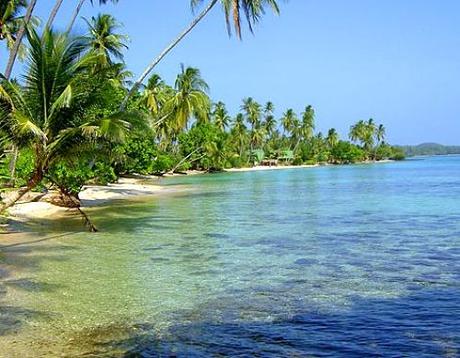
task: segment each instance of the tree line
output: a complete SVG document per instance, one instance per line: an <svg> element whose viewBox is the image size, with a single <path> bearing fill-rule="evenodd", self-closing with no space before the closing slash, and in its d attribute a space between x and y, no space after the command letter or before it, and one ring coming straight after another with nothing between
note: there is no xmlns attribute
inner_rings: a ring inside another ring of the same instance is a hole
<svg viewBox="0 0 460 358"><path fill-rule="evenodd" d="M85 20L87 30L85 36L73 36L71 29L85 0L79 1L66 32L54 32L52 25L62 1L57 1L44 28L37 28L39 22L31 13L37 1L9 0L0 2L0 39L7 43L10 53L7 69L0 79L0 179L3 187L9 186L17 187L0 206L0 212L13 205L29 191L50 187L57 188L63 196L77 198L83 185L90 182L105 183L115 181L118 176L131 173L156 174L193 169L213 171L231 167L249 166L269 161L294 164L313 163L345 163L403 157L399 150L386 144L384 127L371 120L358 122L350 128L350 138L354 143L340 139L334 128L325 135L315 132L315 111L310 105L299 115L289 108L280 118L275 118L273 103L260 104L251 97L243 99L239 113L234 117L229 114L223 102L213 102L209 96L209 87L197 68L182 65L174 83L168 84L157 74L151 74L153 68L219 1L212 1L185 31L149 65L139 81L131 82L132 75L127 69L122 56L127 48L127 38L117 20L111 14L100 14ZM276 1L220 0L230 31L230 18L237 36L241 36L241 17L245 15L250 30L269 6L278 13ZM17 55L26 60L21 77L10 79L11 69ZM201 1L192 0L192 6L198 6Z"/></svg>

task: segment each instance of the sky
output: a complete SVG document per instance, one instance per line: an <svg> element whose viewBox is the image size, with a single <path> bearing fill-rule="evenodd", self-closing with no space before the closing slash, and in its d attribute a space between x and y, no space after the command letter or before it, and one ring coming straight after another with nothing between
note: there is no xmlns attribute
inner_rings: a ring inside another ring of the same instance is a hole
<svg viewBox="0 0 460 358"><path fill-rule="evenodd" d="M286 1L280 0L281 8L280 17L268 12L256 27L254 35L245 29L242 41L227 35L223 13L220 7L216 7L180 45L155 70L169 83L173 83L182 63L188 66L198 67L211 88L210 95L214 101L223 100L232 114L236 114L240 107L242 98L250 96L263 103L269 100L275 103L277 117L289 107L300 113L308 105L315 107L317 130L325 132L333 126L345 139L351 124L358 120L371 118L387 127L387 140L394 144L415 144L425 142L436 142L446 144L460 144L460 0L292 0ZM80 15L87 17L103 12L112 13L124 26L123 32L130 36L129 50L124 57L129 69L137 74L193 19L188 0L120 0L117 5L91 6L88 2ZM64 28L77 1L65 0L56 22L57 27ZM38 0L37 15L46 19L55 0ZM80 19L75 28L78 33L85 33L84 22ZM4 49L0 53L0 68L4 68L6 61Z"/></svg>

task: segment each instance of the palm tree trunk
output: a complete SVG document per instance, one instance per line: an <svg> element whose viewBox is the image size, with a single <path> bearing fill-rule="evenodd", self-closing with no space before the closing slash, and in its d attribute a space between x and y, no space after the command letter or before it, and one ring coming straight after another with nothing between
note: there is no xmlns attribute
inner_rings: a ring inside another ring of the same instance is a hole
<svg viewBox="0 0 460 358"><path fill-rule="evenodd" d="M9 80L11 75L14 64L17 57L18 52L28 24L32 16L33 11L36 4L37 0L31 0L27 8L23 23L18 31L16 39L10 54L6 69L4 74L7 80Z"/></svg>
<svg viewBox="0 0 460 358"><path fill-rule="evenodd" d="M15 183L16 166L19 150L17 146L15 145L13 145L12 150L12 156L11 160L9 164L10 181L10 185L14 187Z"/></svg>
<svg viewBox="0 0 460 358"><path fill-rule="evenodd" d="M120 111L125 110L129 99L135 92L139 87L143 81L165 56L185 37L190 33L193 29L211 10L216 4L219 0L211 0L207 7L195 18L185 30L180 33L178 37L167 46L160 54L160 55L151 62L144 71L134 84L124 99L120 106Z"/></svg>
<svg viewBox="0 0 460 358"><path fill-rule="evenodd" d="M37 0L31 0L27 8L23 23L20 28L17 34L16 39L10 53L6 69L5 70L5 77L8 81L10 79L12 72L18 53L23 38L28 24L32 16L33 11L36 4ZM13 157L10 163L9 169L11 178L11 182L14 183L15 177L15 172L18 150L17 146L13 144L12 149Z"/></svg>
<svg viewBox="0 0 460 358"><path fill-rule="evenodd" d="M71 31L74 25L79 13L81 9L84 4L85 0L80 0L76 8L75 9L70 22L67 28L66 33L67 34L69 34Z"/></svg>
<svg viewBox="0 0 460 358"><path fill-rule="evenodd" d="M0 207L0 213L4 212L7 209L14 205L26 194L33 189L40 183L43 178L43 171L39 169L37 169L29 180L26 186L18 190L5 201Z"/></svg>
<svg viewBox="0 0 460 358"><path fill-rule="evenodd" d="M51 12L49 17L45 28L49 29L51 28L55 18L62 4L63 0L56 0L56 2Z"/></svg>
<svg viewBox="0 0 460 358"><path fill-rule="evenodd" d="M200 147L196 149L190 153L185 157L171 170L168 173L172 174L184 163L195 153L202 149L201 145Z"/></svg>

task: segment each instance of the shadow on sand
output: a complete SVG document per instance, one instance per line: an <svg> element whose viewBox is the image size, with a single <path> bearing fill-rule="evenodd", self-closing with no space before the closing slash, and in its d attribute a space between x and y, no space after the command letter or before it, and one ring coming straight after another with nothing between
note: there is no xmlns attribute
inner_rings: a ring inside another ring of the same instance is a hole
<svg viewBox="0 0 460 358"><path fill-rule="evenodd" d="M69 246L64 247L62 246L49 244L45 246L40 245L42 242L52 240L55 236L40 237L39 233L35 239L21 239L13 240L6 244L0 244L0 336L8 334L13 334L19 331L24 324L35 319L44 319L51 318L52 312L42 312L27 308L15 305L16 301L10 297L6 297L11 293L24 291L32 293L59 290L61 286L49 283L39 282L26 276L16 276L16 272L32 272L38 269L44 260L65 260L64 256L61 251L73 249Z"/></svg>

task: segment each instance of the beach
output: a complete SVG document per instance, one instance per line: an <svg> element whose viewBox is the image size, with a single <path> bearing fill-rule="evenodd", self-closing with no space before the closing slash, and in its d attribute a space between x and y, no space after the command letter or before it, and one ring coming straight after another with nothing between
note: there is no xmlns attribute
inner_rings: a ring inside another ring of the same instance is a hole
<svg viewBox="0 0 460 358"><path fill-rule="evenodd" d="M159 184L154 184L154 180L159 181L160 177L154 177L155 179L120 178L117 183L112 183L105 185L91 185L85 186L79 195L82 209L103 205L114 200L134 199L136 198L157 195L161 193L166 193L177 192L184 189L175 188L167 188ZM43 218L59 216L63 215L75 209L55 205L46 201L30 202L24 201L17 204L8 210L9 216L16 221L24 222L30 220L37 220Z"/></svg>

